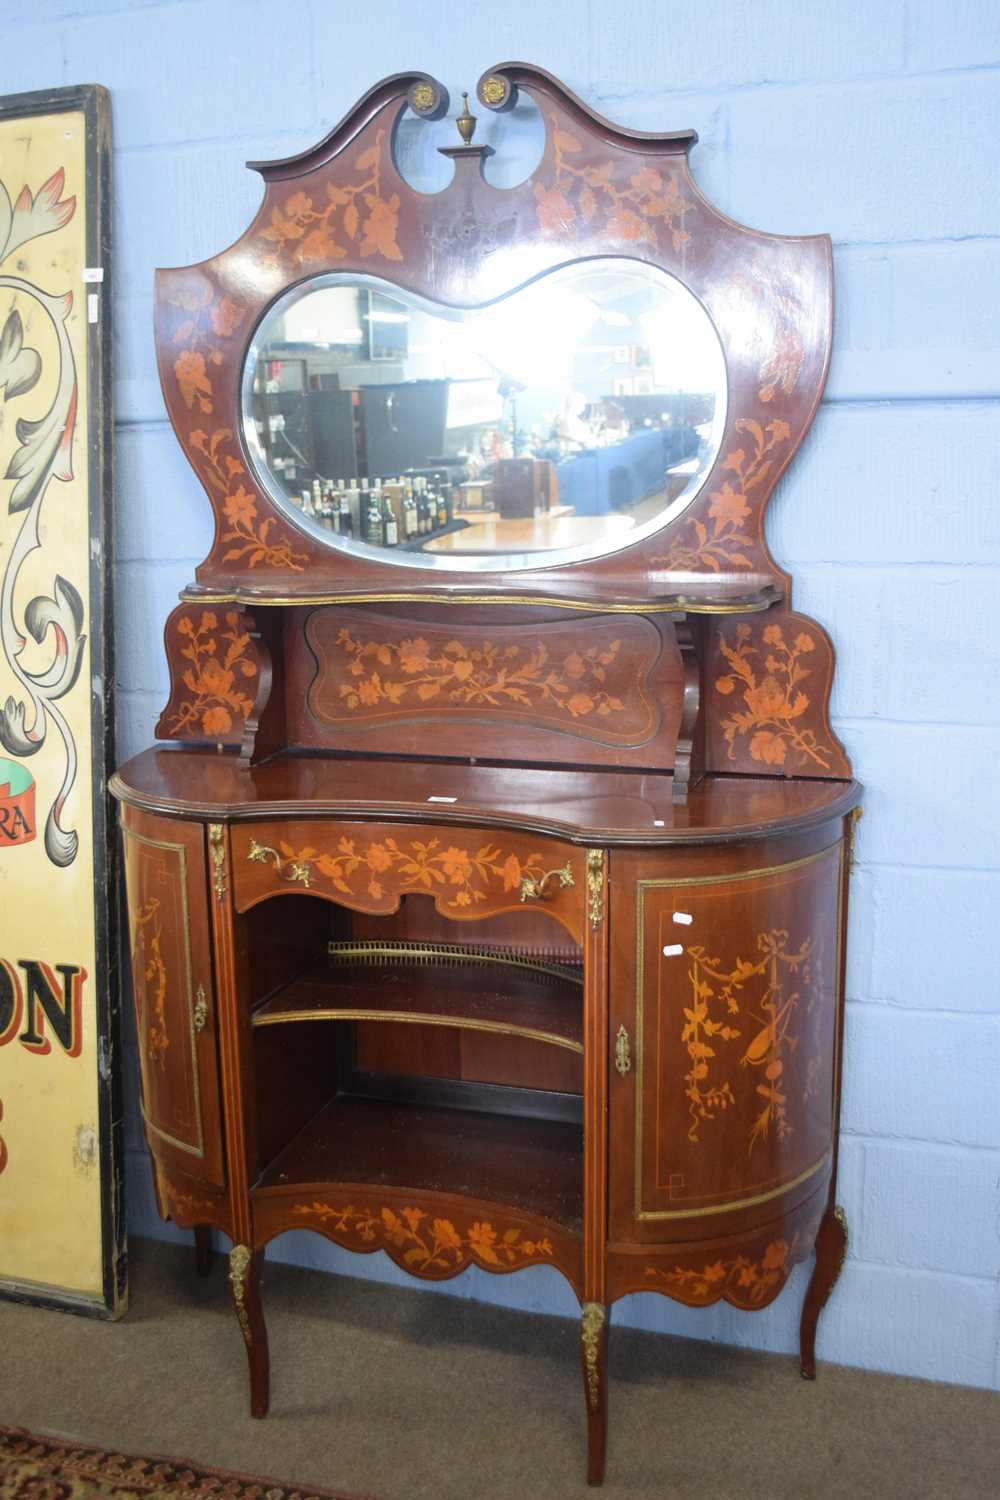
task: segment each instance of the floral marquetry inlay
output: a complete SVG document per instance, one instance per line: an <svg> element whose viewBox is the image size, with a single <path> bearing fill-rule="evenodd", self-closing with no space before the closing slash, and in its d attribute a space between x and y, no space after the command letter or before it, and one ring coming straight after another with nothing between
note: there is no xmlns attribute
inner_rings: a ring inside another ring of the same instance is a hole
<svg viewBox="0 0 1000 1500"><path fill-rule="evenodd" d="M254 697L247 689L256 690L257 666L250 653L250 634L240 628L241 618L238 611L227 611L221 620L214 610L180 615L175 627L181 643L180 655L187 664L182 673L182 682L189 695L176 704L166 726L169 733L180 736L189 733L212 739L226 738L236 728L241 730L253 707Z"/></svg>
<svg viewBox="0 0 1000 1500"><path fill-rule="evenodd" d="M720 634L719 650L731 670L716 678L714 691L725 696L738 694L743 706L721 721L730 759L734 759L738 742L747 741L751 758L764 765L784 766L789 756L809 761L826 772L831 769L833 749L819 737L809 721L811 695L802 687L812 673L802 660L811 656L817 647L814 637L807 631L798 631L789 643L780 624L763 625L761 635L762 647L755 644L753 628L747 623L739 623L731 644Z"/></svg>
<svg viewBox="0 0 1000 1500"><path fill-rule="evenodd" d="M235 455L236 445L232 429L222 427L210 435L198 428L190 433L189 445L198 457L195 461L206 482L219 499L224 525L220 540L229 545L222 558L223 562L245 562L251 569L262 563L270 567L299 572L305 567L306 554L296 551L287 533L277 526L273 517L260 518L258 502L254 492L245 487L246 471L241 459Z"/></svg>
<svg viewBox="0 0 1000 1500"><path fill-rule="evenodd" d="M309 707L319 722L342 727L443 716L468 722L488 716L547 729L560 729L607 743L642 743L660 724L660 711L650 679L663 649L657 630L644 620L553 622L538 627L419 624L319 609L310 620L306 631L317 660L317 673L309 689Z"/></svg>
<svg viewBox="0 0 1000 1500"><path fill-rule="evenodd" d="M733 1106L743 1083L730 1066L736 1059L731 1044L743 1038L738 1067L749 1070L759 1100L748 1141L748 1154L773 1131L780 1142L792 1135L784 1076L788 1058L798 1045L795 1023L800 1002L812 1009L814 985L819 986L811 937L793 948L786 931L774 930L757 934L757 960L738 959L730 970L698 944L688 948L691 1003L683 1009L684 1023L680 1034L691 1064L684 1080L689 1119L688 1140L699 1143L702 1123Z"/></svg>
<svg viewBox="0 0 1000 1500"><path fill-rule="evenodd" d="M424 703L439 700L454 704L484 706L544 704L572 718L605 717L624 711L624 701L606 690L608 669L614 667L622 642L613 639L603 651L596 646L582 652L573 649L560 660L551 658L543 641L531 647L487 641L480 646L467 647L460 639L449 640L436 655L425 638L417 637L394 643L357 640L346 627L338 633L337 644L348 661L349 680L338 687L344 707L350 711L383 703L398 704L409 698Z"/></svg>
<svg viewBox="0 0 1000 1500"><path fill-rule="evenodd" d="M558 114L549 115L554 164L554 180L548 183L537 179L534 186L539 226L545 235L560 236L586 228L602 228L611 238L627 245L660 247L661 234L675 252L680 251L691 238L683 223L693 204L681 193L676 175L667 167L662 171L651 166L607 160L598 165L574 159L586 151L582 142L561 125Z"/></svg>
<svg viewBox="0 0 1000 1500"><path fill-rule="evenodd" d="M213 371L223 364L224 354L220 345L239 331L247 315L247 307L227 295L218 296L207 278L194 283L186 284L167 295L167 301L186 315L172 332L171 344L180 349L174 361L174 372L185 405L207 415L214 411Z"/></svg>
<svg viewBox="0 0 1000 1500"><path fill-rule="evenodd" d="M162 952L162 936L161 903L159 898L151 897L133 913L133 974L142 974L146 1009L146 1034L144 1043L147 1055L164 1070L170 1043L166 1019L166 1006L168 983L167 969Z"/></svg>
<svg viewBox="0 0 1000 1500"><path fill-rule="evenodd" d="M226 1206L224 1200L212 1200L196 1197L189 1193L177 1191L168 1184L166 1188L166 1194L172 1217L176 1219L185 1219L193 1223L203 1223L225 1211Z"/></svg>
<svg viewBox="0 0 1000 1500"><path fill-rule="evenodd" d="M498 1230L488 1220L476 1220L460 1228L449 1218L433 1216L415 1206L405 1206L398 1212L387 1205L369 1206L350 1204L340 1207L316 1202L294 1205L293 1213L313 1221L332 1237L367 1248L383 1248L414 1274L455 1273L471 1260L489 1269L506 1270L533 1261L550 1259L554 1250L549 1238L532 1239L518 1225Z"/></svg>
<svg viewBox="0 0 1000 1500"><path fill-rule="evenodd" d="M720 1258L700 1266L676 1266L670 1270L648 1266L645 1273L656 1288L689 1305L707 1305L724 1298L737 1306L754 1307L773 1297L787 1279L799 1237L794 1234L791 1242L781 1238L772 1241L758 1258L752 1258L743 1254Z"/></svg>
<svg viewBox="0 0 1000 1500"><path fill-rule="evenodd" d="M299 189L271 209L267 226L259 234L268 247L268 258L277 263L285 261L295 268L340 261L349 255L397 262L404 259L397 238L400 198L398 193L385 194L381 179L387 158L387 130L377 130L374 143L351 160L348 170L356 177L327 181L323 190L315 193Z"/></svg>
<svg viewBox="0 0 1000 1500"><path fill-rule="evenodd" d="M746 551L754 546L754 538L745 526L752 516L751 497L766 484L777 457L776 451L784 447L792 436L789 423L775 419L765 425L744 416L736 421L735 429L749 438L749 444L731 450L722 461L722 469L734 476L709 492L708 523L695 516L688 520L666 554L650 559L654 566L669 570L722 572L725 568L748 569L754 565Z"/></svg>
<svg viewBox="0 0 1000 1500"><path fill-rule="evenodd" d="M519 899L522 879L542 880L547 872L542 853L532 853L522 856L489 842L468 848L455 842L444 846L438 837L398 839L390 835L372 840L342 835L328 851L309 846L298 849L281 840L275 852L252 841L247 858L252 863L266 863L268 854L281 853L272 863L278 875L311 888L320 888L325 881L339 894L380 902L396 893L423 892L436 894L440 909L462 909L507 896L512 904Z"/></svg>

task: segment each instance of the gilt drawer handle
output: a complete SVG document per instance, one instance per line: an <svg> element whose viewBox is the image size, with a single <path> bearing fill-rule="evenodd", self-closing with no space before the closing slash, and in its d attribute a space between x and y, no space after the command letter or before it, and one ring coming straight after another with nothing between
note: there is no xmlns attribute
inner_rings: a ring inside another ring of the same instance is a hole
<svg viewBox="0 0 1000 1500"><path fill-rule="evenodd" d="M631 1052L629 1035L624 1025L621 1025L617 1033L615 1048L615 1063L617 1070L623 1078L631 1071Z"/></svg>
<svg viewBox="0 0 1000 1500"><path fill-rule="evenodd" d="M560 887L571 887L575 884L569 861L562 868L554 869L539 877L524 875L521 880L520 889L520 898L522 902L538 899L545 899L547 895L546 887L550 881L558 880Z"/></svg>
<svg viewBox="0 0 1000 1500"><path fill-rule="evenodd" d="M196 997L196 1003L193 1010L193 1021L195 1032L199 1034L203 1031L207 1022L208 1012L208 1005L204 987L199 985Z"/></svg>
<svg viewBox="0 0 1000 1500"><path fill-rule="evenodd" d="M283 860L279 852L272 847L259 844L256 840L251 839L247 855L247 861L265 863L272 860L276 873L284 878L310 886L311 870L309 863L298 860Z"/></svg>

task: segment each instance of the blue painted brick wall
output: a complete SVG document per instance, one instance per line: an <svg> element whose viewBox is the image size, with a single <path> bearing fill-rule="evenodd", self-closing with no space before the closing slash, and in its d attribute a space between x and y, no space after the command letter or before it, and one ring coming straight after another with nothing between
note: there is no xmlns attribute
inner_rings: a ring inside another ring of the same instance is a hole
<svg viewBox="0 0 1000 1500"><path fill-rule="evenodd" d="M152 268L201 260L239 236L261 196L243 161L287 154L315 142L379 75L424 67L458 91L498 59L519 56L546 66L610 117L637 128L699 130L692 166L704 190L731 216L768 231L833 234L838 278L838 327L831 381L813 432L773 504L768 535L777 557L796 574L796 603L826 624L839 648L836 724L869 791L860 836L851 940L841 1196L853 1227L848 1267L820 1327L819 1354L829 1360L982 1386L997 1386L1000 1313L1000 989L997 934L1000 875L998 616L1000 569L1000 5L987 0L619 0L510 0L494 10L452 2L240 0L9 0L0 7L0 93L98 79L112 90L115 121L115 291L117 334L119 730L123 756L147 745L165 691L161 623L210 541L209 510L166 425L152 356ZM794 1348L803 1270L790 1291L761 1315L720 1308L696 1314L649 1295L619 1304L618 1321L781 1351ZM505 1279L472 1272L436 1291L570 1315L577 1309L556 1273L541 1269ZM138 1124L135 1053L130 1047L129 1222L136 1233L169 1234L154 1214ZM310 1236L281 1239L271 1254L395 1282L402 1278L382 1256L355 1259Z"/></svg>

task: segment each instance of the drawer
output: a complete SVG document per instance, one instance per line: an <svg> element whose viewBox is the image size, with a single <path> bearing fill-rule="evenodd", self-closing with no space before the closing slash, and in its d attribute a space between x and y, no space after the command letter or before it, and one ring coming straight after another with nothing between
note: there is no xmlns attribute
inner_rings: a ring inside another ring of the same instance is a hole
<svg viewBox="0 0 1000 1500"><path fill-rule="evenodd" d="M456 920L472 920L518 910L546 910L582 943L586 894L586 851L553 840L500 830L406 823L377 824L283 819L233 825L231 834L234 901L240 912L275 894L301 893L322 896L356 910L382 915L394 912L405 894L432 895L439 913Z"/></svg>

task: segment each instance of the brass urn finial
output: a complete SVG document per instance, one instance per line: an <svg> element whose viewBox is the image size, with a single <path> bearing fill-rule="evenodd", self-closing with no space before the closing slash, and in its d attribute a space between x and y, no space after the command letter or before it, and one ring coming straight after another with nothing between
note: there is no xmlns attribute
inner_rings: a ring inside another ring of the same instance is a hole
<svg viewBox="0 0 1000 1500"><path fill-rule="evenodd" d="M471 144L477 121L476 117L470 113L467 92L463 92L463 111L456 119L456 125L463 142L467 146Z"/></svg>

